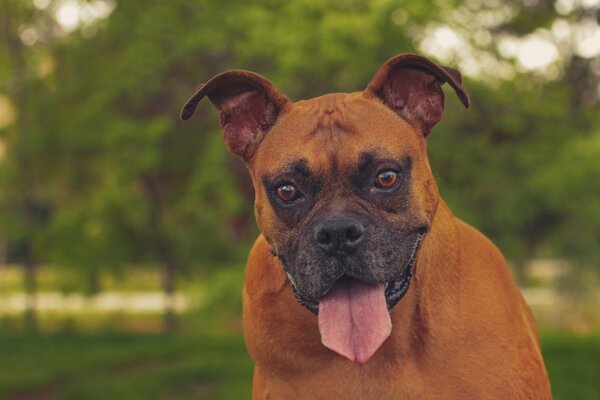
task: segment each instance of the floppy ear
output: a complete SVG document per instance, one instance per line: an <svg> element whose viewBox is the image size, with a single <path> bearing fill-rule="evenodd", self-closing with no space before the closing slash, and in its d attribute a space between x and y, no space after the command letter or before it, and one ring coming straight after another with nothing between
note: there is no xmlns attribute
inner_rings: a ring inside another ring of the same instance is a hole
<svg viewBox="0 0 600 400"><path fill-rule="evenodd" d="M180 115L183 120L189 119L193 114L199 101L206 96L220 112L220 124L225 143L231 151L242 158L247 162L251 159L264 135L274 124L278 116L290 102L288 98L263 77L252 72L240 70L231 70L218 75L199 87L195 94L184 104Z"/></svg>
<svg viewBox="0 0 600 400"><path fill-rule="evenodd" d="M387 61L377 72L365 91L369 95L377 96L389 107L409 123L419 129L426 137L432 128L441 118L444 107L444 96L441 85L447 82L454 90L465 107L469 107L469 99L468 95L462 86L461 74L455 69L439 66L424 57L410 54L402 54Z"/></svg>

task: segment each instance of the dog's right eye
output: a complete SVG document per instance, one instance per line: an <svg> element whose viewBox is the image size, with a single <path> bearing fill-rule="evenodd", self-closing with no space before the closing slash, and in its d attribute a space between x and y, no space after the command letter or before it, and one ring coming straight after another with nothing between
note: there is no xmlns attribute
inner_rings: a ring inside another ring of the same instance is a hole
<svg viewBox="0 0 600 400"><path fill-rule="evenodd" d="M298 199L301 195L295 186L289 183L280 185L276 188L275 192L277 196L282 202L286 203L290 203Z"/></svg>
<svg viewBox="0 0 600 400"><path fill-rule="evenodd" d="M387 169L389 170L384 170L379 172L376 178L374 183L376 188L383 189L390 189L394 187L398 181L398 174L396 171Z"/></svg>

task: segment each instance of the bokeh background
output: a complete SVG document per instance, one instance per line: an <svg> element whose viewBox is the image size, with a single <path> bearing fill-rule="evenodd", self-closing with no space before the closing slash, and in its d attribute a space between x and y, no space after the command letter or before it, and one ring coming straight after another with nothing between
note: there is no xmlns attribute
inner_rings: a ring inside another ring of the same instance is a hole
<svg viewBox="0 0 600 400"><path fill-rule="evenodd" d="M488 235L503 251L540 325L545 357L556 399L600 399L600 49L600 0L332 0L257 1L235 0L1 0L0 5L0 399L249 399L252 365L245 352L241 330L241 290L245 256L257 233L252 211L253 192L242 163L226 152L217 127L218 116L208 102L201 104L192 122L180 122L178 111L197 84L226 69L240 68L258 71L296 101L329 92L361 90L384 61L401 52L417 52L462 71L473 105L466 111L449 91L445 116L429 137L431 159L441 193L456 214Z"/></svg>

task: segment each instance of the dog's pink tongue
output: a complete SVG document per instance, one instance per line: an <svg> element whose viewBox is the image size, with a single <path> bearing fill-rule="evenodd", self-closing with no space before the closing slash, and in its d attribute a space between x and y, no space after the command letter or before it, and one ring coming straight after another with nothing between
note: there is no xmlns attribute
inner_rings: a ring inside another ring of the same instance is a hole
<svg viewBox="0 0 600 400"><path fill-rule="evenodd" d="M336 283L326 296L320 300L318 318L321 339L324 346L359 364L365 363L379 348L391 333L392 325L386 302L384 291L384 286L374 286L354 280L343 280Z"/></svg>

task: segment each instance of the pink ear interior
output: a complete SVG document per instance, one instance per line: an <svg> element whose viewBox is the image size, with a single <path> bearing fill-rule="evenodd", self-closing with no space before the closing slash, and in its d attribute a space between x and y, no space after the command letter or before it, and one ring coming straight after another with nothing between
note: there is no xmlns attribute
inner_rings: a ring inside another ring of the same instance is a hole
<svg viewBox="0 0 600 400"><path fill-rule="evenodd" d="M463 104L468 108L469 102L468 96L462 85L460 73L455 69L439 66L424 57L408 54L404 54L393 58L384 64L376 74L366 90L369 93L378 97L389 107L414 126L418 127L426 137L434 126L441 118L444 107L444 95L440 85L446 82L450 84Z"/></svg>
<svg viewBox="0 0 600 400"><path fill-rule="evenodd" d="M441 84L437 78L431 74L414 69L402 68L390 74L390 79L385 83L381 90L381 94L385 103L405 119L412 123L418 123L425 136L429 133L432 127L441 119L444 107L444 95L441 89Z"/></svg>
<svg viewBox="0 0 600 400"><path fill-rule="evenodd" d="M211 101L221 111L220 124L226 145L233 153L248 159L254 152L264 133L269 129L276 118L277 112L275 105L271 102L262 90L248 87L244 89L234 86L231 90L220 90L208 95Z"/></svg>
<svg viewBox="0 0 600 400"><path fill-rule="evenodd" d="M290 101L269 82L259 75L248 71L235 70L226 72L216 76L200 87L197 91L185 104L181 112L181 119L189 119L193 114L197 105L206 95L221 113L220 122L225 142L230 150L247 161L252 157L263 136L272 126L280 113Z"/></svg>

